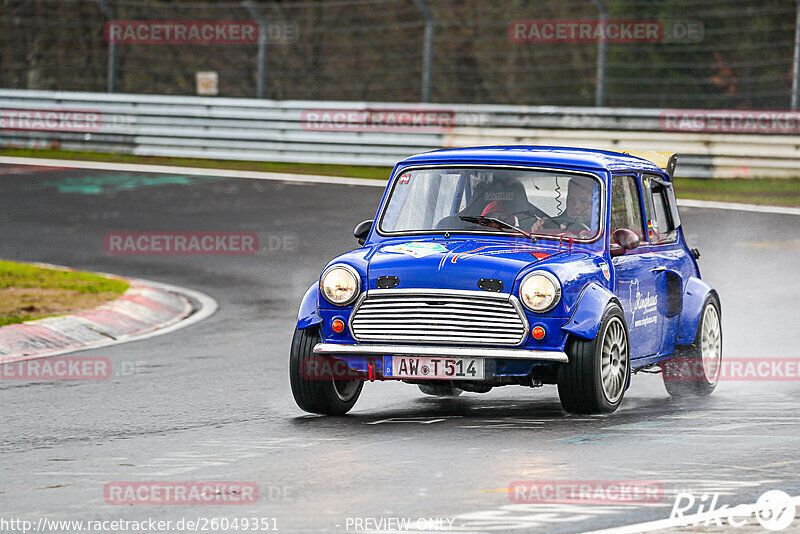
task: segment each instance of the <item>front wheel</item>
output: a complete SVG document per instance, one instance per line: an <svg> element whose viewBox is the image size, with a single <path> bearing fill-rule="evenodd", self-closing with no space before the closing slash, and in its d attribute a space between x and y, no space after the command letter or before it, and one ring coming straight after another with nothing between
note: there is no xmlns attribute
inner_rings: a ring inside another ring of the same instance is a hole
<svg viewBox="0 0 800 534"><path fill-rule="evenodd" d="M318 330L314 327L295 331L291 346L289 367L292 392L297 405L306 412L328 415L343 415L351 409L359 397L363 387L363 380L337 380L329 358L314 355L313 348L320 340Z"/></svg>
<svg viewBox="0 0 800 534"><path fill-rule="evenodd" d="M574 337L570 338L567 349L569 362L560 366L557 379L558 391L562 406L567 412L582 414L613 413L621 403L630 378L630 366L629 337L623 312L617 303L612 303L606 309L597 336L591 340Z"/></svg>
<svg viewBox="0 0 800 534"><path fill-rule="evenodd" d="M697 329L695 340L692 345L679 347L675 357L662 363L662 377L665 388L670 395L677 398L702 396L709 395L717 385L722 364L722 336L720 306L718 298L712 293L706 299Z"/></svg>

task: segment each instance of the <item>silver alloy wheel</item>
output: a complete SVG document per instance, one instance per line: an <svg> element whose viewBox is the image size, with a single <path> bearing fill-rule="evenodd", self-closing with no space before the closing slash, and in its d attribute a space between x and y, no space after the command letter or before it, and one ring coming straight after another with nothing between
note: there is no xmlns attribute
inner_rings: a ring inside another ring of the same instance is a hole
<svg viewBox="0 0 800 534"><path fill-rule="evenodd" d="M713 304L708 304L704 312L702 321L701 344L701 354L704 378L709 384L714 385L718 381L722 358L721 349L721 327L718 313L716 308Z"/></svg>
<svg viewBox="0 0 800 534"><path fill-rule="evenodd" d="M349 402L359 391L360 380L333 380L333 386L337 395L342 402Z"/></svg>
<svg viewBox="0 0 800 534"><path fill-rule="evenodd" d="M618 317L613 317L606 326L602 339L601 368L601 376L603 391L606 398L611 404L618 402L624 392L626 376L628 365L628 348L624 325Z"/></svg>

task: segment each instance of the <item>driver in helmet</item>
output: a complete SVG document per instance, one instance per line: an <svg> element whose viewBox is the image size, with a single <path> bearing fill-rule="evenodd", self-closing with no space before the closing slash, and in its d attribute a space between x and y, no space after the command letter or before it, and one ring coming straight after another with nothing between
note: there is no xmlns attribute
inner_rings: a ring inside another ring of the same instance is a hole
<svg viewBox="0 0 800 534"><path fill-rule="evenodd" d="M496 200L489 203L484 209L480 215L484 217L489 217L501 220L511 225L518 226L519 222L518 218L513 214L510 202L506 201L500 201ZM486 226L499 229L502 227L494 222L489 222Z"/></svg>
<svg viewBox="0 0 800 534"><path fill-rule="evenodd" d="M591 219L592 189L591 185L579 183L578 180L573 179L569 181L566 203L566 208L562 214L552 217L542 217L532 225L531 232L536 233L570 233L577 234L591 231Z"/></svg>

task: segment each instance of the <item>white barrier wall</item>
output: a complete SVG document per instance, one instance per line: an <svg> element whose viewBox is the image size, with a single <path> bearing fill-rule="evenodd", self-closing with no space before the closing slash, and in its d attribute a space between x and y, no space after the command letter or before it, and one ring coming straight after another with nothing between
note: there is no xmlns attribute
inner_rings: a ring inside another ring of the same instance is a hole
<svg viewBox="0 0 800 534"><path fill-rule="evenodd" d="M535 107L260 100L152 95L0 90L0 146L54 148L145 155L240 160L389 166L407 155L439 148L476 145L525 144L586 147L615 150L640 149L669 150L679 152L678 177L800 177L800 114L788 112L685 111L649 109Z"/></svg>

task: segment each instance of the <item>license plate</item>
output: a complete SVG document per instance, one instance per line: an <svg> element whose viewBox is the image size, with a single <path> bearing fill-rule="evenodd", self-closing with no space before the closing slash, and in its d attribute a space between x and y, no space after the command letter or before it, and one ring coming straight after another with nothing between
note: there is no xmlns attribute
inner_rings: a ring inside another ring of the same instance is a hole
<svg viewBox="0 0 800 534"><path fill-rule="evenodd" d="M402 379L454 380L482 380L484 376L484 360L480 358L448 358L405 356L392 356L392 377Z"/></svg>

